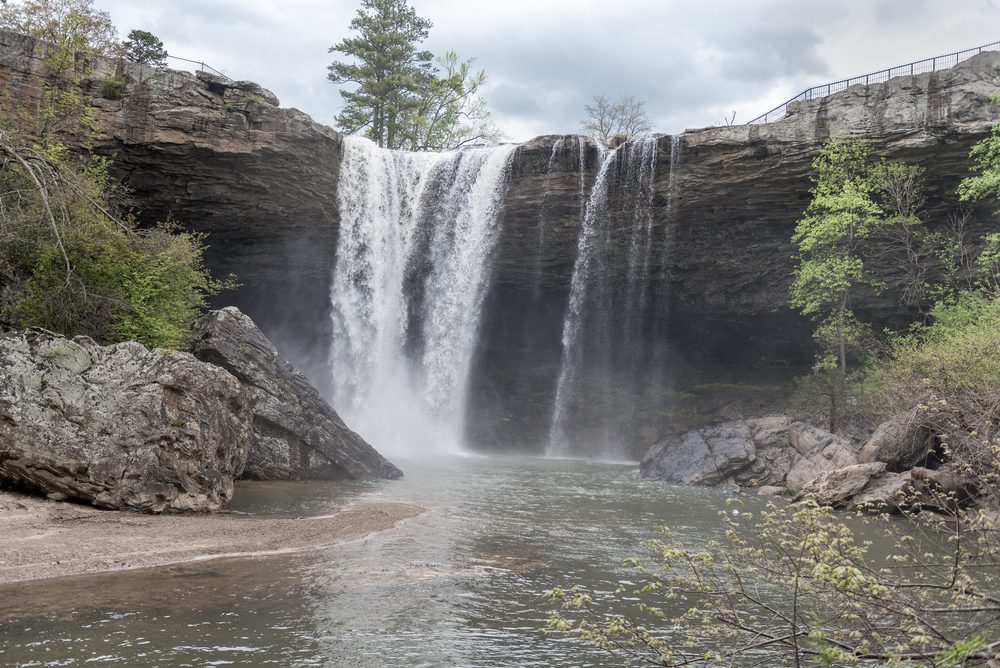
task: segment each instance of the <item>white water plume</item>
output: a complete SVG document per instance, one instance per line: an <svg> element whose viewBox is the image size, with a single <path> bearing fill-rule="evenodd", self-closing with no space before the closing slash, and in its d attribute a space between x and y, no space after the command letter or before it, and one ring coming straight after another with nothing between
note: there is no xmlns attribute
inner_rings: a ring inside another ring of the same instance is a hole
<svg viewBox="0 0 1000 668"><path fill-rule="evenodd" d="M379 449L399 455L461 449L467 382L490 274L489 262L499 235L499 218L515 146L473 148L447 153L408 153L381 149L365 139L345 137L338 195L340 218L338 249L331 292L333 325L331 356L335 405L349 425Z"/></svg>

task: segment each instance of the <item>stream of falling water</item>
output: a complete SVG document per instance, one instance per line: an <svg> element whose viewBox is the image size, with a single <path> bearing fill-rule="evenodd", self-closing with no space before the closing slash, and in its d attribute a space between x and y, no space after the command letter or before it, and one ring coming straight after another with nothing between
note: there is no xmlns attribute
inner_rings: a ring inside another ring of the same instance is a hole
<svg viewBox="0 0 1000 668"><path fill-rule="evenodd" d="M602 154L599 171L584 207L567 309L563 321L561 365L556 389L547 454L556 457L576 455L615 459L628 458L622 433L615 425L633 420L634 401L649 374L648 326L654 226L654 188L659 139L653 136L632 140ZM580 428L585 413L591 423L584 434Z"/></svg>
<svg viewBox="0 0 1000 668"><path fill-rule="evenodd" d="M383 150L363 138L345 137L338 194L340 214L339 241L331 291L333 326L331 358L335 404L350 425L380 450L393 454L451 451L461 448L467 379L481 316L482 304L490 276L488 260L498 240L500 212L516 146L473 148L447 153L411 153Z"/></svg>
<svg viewBox="0 0 1000 668"><path fill-rule="evenodd" d="M568 405L582 355L580 336L584 309L597 235L601 232L600 219L606 208L609 170L619 154L619 148L602 153L600 167L584 211L571 284L569 300L563 322L562 343L562 356L555 398L547 455L559 457L573 454L570 439L567 431Z"/></svg>

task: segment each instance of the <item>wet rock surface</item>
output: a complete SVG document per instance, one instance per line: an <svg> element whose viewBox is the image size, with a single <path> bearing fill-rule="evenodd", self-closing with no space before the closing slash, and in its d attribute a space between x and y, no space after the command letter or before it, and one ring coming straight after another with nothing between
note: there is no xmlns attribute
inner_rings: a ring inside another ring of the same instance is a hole
<svg viewBox="0 0 1000 668"><path fill-rule="evenodd" d="M195 323L192 348L195 356L204 361L224 368L240 380L252 417L252 435L247 454L245 477L261 480L399 478L403 473L381 455L361 437L347 427L336 412L302 374L286 361L250 318L233 306L205 314Z"/></svg>
<svg viewBox="0 0 1000 668"><path fill-rule="evenodd" d="M222 368L202 362L187 353L148 349L134 342L103 347L82 336L72 340L38 329L3 336L0 343L0 481L45 494L53 499L82 501L103 508L149 511L206 511L222 509L233 493L233 481L243 472L250 435L251 417L238 380Z"/></svg>

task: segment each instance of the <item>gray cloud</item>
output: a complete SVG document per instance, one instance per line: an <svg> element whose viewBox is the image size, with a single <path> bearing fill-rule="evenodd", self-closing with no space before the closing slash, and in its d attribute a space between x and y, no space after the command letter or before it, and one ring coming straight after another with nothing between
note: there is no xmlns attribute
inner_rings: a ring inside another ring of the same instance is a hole
<svg viewBox="0 0 1000 668"><path fill-rule="evenodd" d="M504 1L412 0L417 12L435 22L426 46L437 53L454 48L464 57L473 57L491 75L487 94L498 122L515 141L538 134L577 131L584 105L594 94L633 95L645 101L658 131L671 132L718 123L735 109L738 121L750 119L809 86L998 39L1000 0L917 0L903 4L895 0L814 0L806 4L798 0L703 0L699 2L621 0L614 4L589 0L510 0ZM284 105L300 107L321 122L332 123L341 103L335 87L326 81L327 48L344 37L357 8L357 0L286 0L282 4L257 0L173 0L97 0L97 4L111 13L123 34L135 27L150 30L163 39L170 53L209 63L234 78L255 80L278 94Z"/></svg>

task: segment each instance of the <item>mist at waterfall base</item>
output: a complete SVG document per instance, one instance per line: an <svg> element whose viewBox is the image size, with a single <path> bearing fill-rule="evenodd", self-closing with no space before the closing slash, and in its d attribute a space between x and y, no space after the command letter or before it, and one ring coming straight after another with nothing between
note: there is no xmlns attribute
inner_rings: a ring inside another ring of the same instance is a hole
<svg viewBox="0 0 1000 668"><path fill-rule="evenodd" d="M492 288L499 245L516 231L536 236L531 249L538 275L530 277L532 296L519 326L530 332L532 318L562 326L541 336L558 341L558 350L530 368L512 353L507 371L530 379L512 390L538 399L535 430L543 441L524 448L552 456L629 460L643 443L636 429L637 410L655 410L669 380L665 351L668 232L673 179L665 180L667 220L654 221L655 177L662 148L659 137L640 138L608 150L581 136L553 137L547 163L535 174L513 173L514 158L521 146L474 147L447 153L411 153L383 150L363 138L345 137L338 192L340 227L331 289L332 329L330 348L332 402L350 426L388 456L409 457L483 449L470 434L470 376L485 373L475 364L481 353L484 304ZM561 294L545 303L538 297L548 289L541 262L556 237L547 213L551 202L572 199L576 240L571 275ZM529 177L542 180L541 199L530 221L512 220L503 203L512 183ZM674 170L680 152L676 141L670 141L667 168ZM490 377L478 377L475 388L490 387ZM476 396L477 415L482 415L484 399ZM493 422L503 425L504 416L491 416Z"/></svg>

